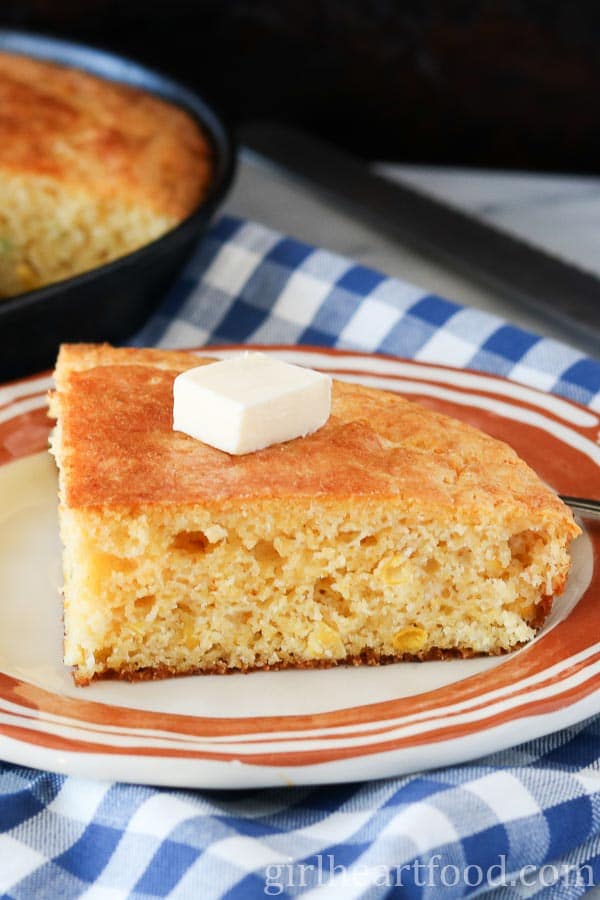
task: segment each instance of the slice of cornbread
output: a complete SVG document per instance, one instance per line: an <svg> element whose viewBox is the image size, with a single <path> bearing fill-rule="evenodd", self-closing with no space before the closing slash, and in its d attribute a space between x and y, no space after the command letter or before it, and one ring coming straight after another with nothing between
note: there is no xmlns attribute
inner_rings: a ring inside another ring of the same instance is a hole
<svg viewBox="0 0 600 900"><path fill-rule="evenodd" d="M135 678L284 666L301 666L501 653L530 640L546 617L553 596L563 590L569 566L568 543L579 532L570 512L510 447L472 428L393 394L334 381L331 418L316 434L236 458L172 430L172 386L175 375L199 363L198 357L182 352L71 345L60 351L50 409L58 421L52 446L60 469L60 516L64 555L65 660L79 685L105 675Z"/></svg>

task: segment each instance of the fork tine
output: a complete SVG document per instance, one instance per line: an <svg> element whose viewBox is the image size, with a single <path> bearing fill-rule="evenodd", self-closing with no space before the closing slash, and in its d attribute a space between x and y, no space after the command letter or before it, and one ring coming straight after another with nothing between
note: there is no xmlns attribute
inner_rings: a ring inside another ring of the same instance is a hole
<svg viewBox="0 0 600 900"><path fill-rule="evenodd" d="M596 519L600 519L600 500L596 500L588 498L582 498L563 495L559 495L561 500L571 508L582 516Z"/></svg>

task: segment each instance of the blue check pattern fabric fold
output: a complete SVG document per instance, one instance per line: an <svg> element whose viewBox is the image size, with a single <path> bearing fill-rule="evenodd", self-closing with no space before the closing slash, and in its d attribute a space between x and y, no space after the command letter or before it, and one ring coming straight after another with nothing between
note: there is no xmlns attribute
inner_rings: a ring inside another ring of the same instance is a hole
<svg viewBox="0 0 600 900"><path fill-rule="evenodd" d="M16 900L108 900L168 898L183 900L246 900L262 897L376 900L389 897L430 898L485 896L499 900L577 898L600 883L600 717L541 739L462 765L374 782L304 788L238 791L174 790L79 779L0 762L0 897ZM232 343L317 345L378 352L493 373L572 399L600 412L600 364L564 344L530 333L487 313L462 306L323 250L296 241L257 224L224 216L213 227L160 307L132 343L176 348Z"/></svg>
<svg viewBox="0 0 600 900"><path fill-rule="evenodd" d="M600 362L589 359L568 345L535 335L486 312L462 306L403 281L385 275L342 256L296 241L262 225L226 217L217 222L156 314L135 339L136 345L174 347L230 343L305 344L383 353L492 373L553 392L600 411Z"/></svg>

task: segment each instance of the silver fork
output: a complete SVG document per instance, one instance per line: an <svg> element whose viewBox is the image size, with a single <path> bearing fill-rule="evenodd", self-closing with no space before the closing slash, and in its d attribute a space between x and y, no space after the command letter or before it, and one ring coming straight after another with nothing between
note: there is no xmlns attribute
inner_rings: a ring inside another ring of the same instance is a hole
<svg viewBox="0 0 600 900"><path fill-rule="evenodd" d="M570 507L573 511L577 512L584 518L600 519L600 500L596 500L587 498L582 498L563 495L559 495L561 500Z"/></svg>

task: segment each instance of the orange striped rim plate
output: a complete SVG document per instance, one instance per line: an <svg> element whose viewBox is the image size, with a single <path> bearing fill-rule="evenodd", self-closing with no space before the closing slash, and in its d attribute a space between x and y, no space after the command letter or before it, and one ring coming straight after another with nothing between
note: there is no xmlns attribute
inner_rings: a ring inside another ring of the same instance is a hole
<svg viewBox="0 0 600 900"><path fill-rule="evenodd" d="M132 685L109 681L78 690L61 662L60 553L56 521L56 474L46 452L50 423L46 416L46 393L52 380L45 374L0 387L0 495L7 499L0 511L0 756L12 762L92 777L194 787L243 787L369 779L461 762L553 731L600 711L600 637L598 632L600 583L600 527L589 522L573 547L573 566L567 589L540 635L527 647L504 658L228 676L206 676ZM382 356L318 348L258 347L293 362L332 372L337 377L402 393L425 405L468 422L511 444L560 493L586 496L600 488L600 417L587 408L505 379L474 372ZM211 356L239 352L240 347L210 347Z"/></svg>

